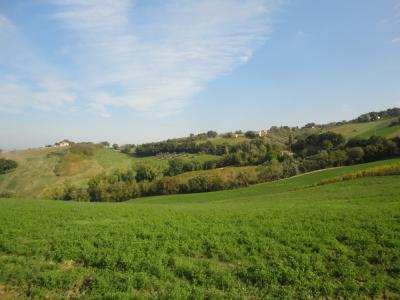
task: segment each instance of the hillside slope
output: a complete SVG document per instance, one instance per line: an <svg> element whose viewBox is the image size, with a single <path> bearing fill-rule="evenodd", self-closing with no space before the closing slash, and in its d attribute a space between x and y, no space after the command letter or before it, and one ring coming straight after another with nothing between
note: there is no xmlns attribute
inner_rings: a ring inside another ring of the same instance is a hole
<svg viewBox="0 0 400 300"><path fill-rule="evenodd" d="M392 119L387 119L362 123L351 123L333 127L327 130L330 131L341 134L347 139L356 137L363 138L367 138L373 135L378 135L387 138L392 138L400 135L400 125L391 126L391 123L399 118L390 118Z"/></svg>
<svg viewBox="0 0 400 300"><path fill-rule="evenodd" d="M62 184L67 181L79 186L85 185L91 177L103 172L109 172L116 169L126 169L138 164L150 164L158 167L162 169L168 165L168 159L172 156L158 157L145 157L145 158L130 156L111 149L97 149L93 156L87 157L72 153L70 153L68 148L56 148L42 148L0 153L0 157L11 159L17 161L18 165L16 170L4 175L0 175L0 193L18 196L33 197L39 197L43 195L47 189ZM215 156L209 155L183 154L178 156L201 161L207 159L211 159Z"/></svg>
<svg viewBox="0 0 400 300"><path fill-rule="evenodd" d="M125 169L139 163L150 164L163 169L167 167L169 158L177 156L174 154L170 154L157 156L141 157L130 156L111 149L97 149L92 157L85 157L69 152L67 148L42 148L19 151L0 153L0 157L12 159L18 161L18 168L13 172L0 176L0 194L9 194L18 196L37 197L44 196L47 190L63 184L66 180L79 187L85 185L90 178L104 171L108 172L120 168ZM295 137L323 131L331 131L342 134L347 139L355 137L367 138L372 135L380 135L388 138L400 136L400 125L390 126L395 118L363 123L351 123L322 129L318 127L314 128L305 128L295 131ZM271 131L266 139L285 148L292 133L290 129L280 128ZM228 138L219 136L217 138L202 140L201 143L211 142L215 145L240 143L249 140L242 136L238 138ZM199 154L179 154L191 160L197 160L201 162L218 158L218 156ZM233 168L227 168L223 170L218 170L198 172L191 174L183 174L181 178L188 178L193 175L205 173L216 174L228 173Z"/></svg>
<svg viewBox="0 0 400 300"><path fill-rule="evenodd" d="M115 299L138 298L220 298L341 299L397 299L399 295L400 235L400 176L370 177L315 187L306 187L321 180L399 161L393 160L316 172L288 179L236 190L201 194L154 197L122 203L88 203L18 199L0 199L0 295L12 299L28 296L38 298L102 298Z"/></svg>

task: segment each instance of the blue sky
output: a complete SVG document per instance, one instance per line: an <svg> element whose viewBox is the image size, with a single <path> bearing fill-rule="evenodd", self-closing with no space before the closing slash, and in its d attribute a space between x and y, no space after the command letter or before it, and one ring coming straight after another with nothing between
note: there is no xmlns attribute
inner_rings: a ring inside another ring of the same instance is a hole
<svg viewBox="0 0 400 300"><path fill-rule="evenodd" d="M267 128L273 125L301 125L310 121L325 122L352 118L363 112L378 110L400 105L400 0L340 0L334 1L286 0L207 0L201 1L157 0L2 0L0 6L0 149L10 149L42 146L66 138L76 141L107 141L119 143L138 143L182 136L212 129L220 132Z"/></svg>

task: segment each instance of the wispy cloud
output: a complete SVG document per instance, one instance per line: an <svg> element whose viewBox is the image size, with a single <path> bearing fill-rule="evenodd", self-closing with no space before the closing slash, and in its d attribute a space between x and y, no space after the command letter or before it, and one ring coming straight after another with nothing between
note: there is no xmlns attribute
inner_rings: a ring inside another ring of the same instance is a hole
<svg viewBox="0 0 400 300"><path fill-rule="evenodd" d="M123 107L160 114L172 113L181 110L193 96L204 88L208 82L230 72L236 67L247 62L251 57L255 49L264 42L271 30L268 17L277 1L253 0L221 0L189 1L177 0L165 1L157 7L146 6L144 10L129 0L55 0L56 11L51 18L62 27L73 33L74 38L70 53L76 56L78 72L85 78L83 98L88 100L88 106L106 116L108 107ZM145 17L141 17L141 12L145 12Z"/></svg>
<svg viewBox="0 0 400 300"><path fill-rule="evenodd" d="M65 104L70 104L74 102L76 98L76 94L73 90L77 85L64 79L60 73L46 62L24 38L15 25L5 17L0 15L0 44L2 45L0 49L0 110L8 112L17 112L29 108L33 108L45 111L63 108Z"/></svg>
<svg viewBox="0 0 400 300"><path fill-rule="evenodd" d="M400 43L400 37L395 37L397 38L393 38L391 42L394 43Z"/></svg>
<svg viewBox="0 0 400 300"><path fill-rule="evenodd" d="M0 15L0 32L5 31L7 31L14 28L14 26L10 20L9 20L4 16Z"/></svg>
<svg viewBox="0 0 400 300"><path fill-rule="evenodd" d="M229 73L237 67L248 62L257 48L266 41L271 30L270 16L275 7L281 4L283 0L213 0L195 1L171 0L161 1L156 7L150 3L131 0L47 0L52 9L47 21L56 26L61 38L44 48L28 37L29 33L0 14L0 111L18 111L28 108L44 110L59 110L79 105L105 116L109 115L110 108L126 108L158 115L164 115L178 112L188 104L194 96L205 88L207 83ZM54 56L51 60L43 53L50 53Z"/></svg>

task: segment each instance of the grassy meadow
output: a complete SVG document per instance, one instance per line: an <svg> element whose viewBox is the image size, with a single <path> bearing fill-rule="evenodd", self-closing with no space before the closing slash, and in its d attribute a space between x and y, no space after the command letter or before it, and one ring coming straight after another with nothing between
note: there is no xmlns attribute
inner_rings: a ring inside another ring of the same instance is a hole
<svg viewBox="0 0 400 300"><path fill-rule="evenodd" d="M400 135L400 125L390 126L391 123L399 118L390 118L381 120L362 123L350 123L342 125L329 128L329 132L330 131L341 134L348 139L356 137L363 138L367 138L373 135L381 136L387 138L392 138Z"/></svg>
<svg viewBox="0 0 400 300"><path fill-rule="evenodd" d="M241 189L220 192L143 198L121 203L89 203L20 199L0 199L0 299L32 298L41 299L97 299L184 298L239 299L243 298L262 299L268 298L289 299L321 298L326 299L398 299L400 295L400 175L368 177L317 186L312 185L327 179L399 162L399 159L347 167L329 169L274 182Z"/></svg>

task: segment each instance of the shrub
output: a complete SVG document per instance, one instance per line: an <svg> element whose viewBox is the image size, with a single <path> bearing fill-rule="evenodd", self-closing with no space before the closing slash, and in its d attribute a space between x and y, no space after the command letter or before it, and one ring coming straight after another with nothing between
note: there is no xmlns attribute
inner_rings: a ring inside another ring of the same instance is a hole
<svg viewBox="0 0 400 300"><path fill-rule="evenodd" d="M207 137L212 138L214 138L218 136L218 133L214 131L211 130L206 133L207 135Z"/></svg>
<svg viewBox="0 0 400 300"><path fill-rule="evenodd" d="M92 156L94 153L97 147L99 147L92 143L79 143L75 144L72 144L70 148L70 152L72 153L79 154L85 156Z"/></svg>
<svg viewBox="0 0 400 300"><path fill-rule="evenodd" d="M136 167L136 174L135 178L137 182L148 181L152 181L159 177L161 174L160 170L148 164L141 164Z"/></svg>
<svg viewBox="0 0 400 300"><path fill-rule="evenodd" d="M94 177L89 181L87 191L90 201L122 201L131 199L139 197L141 195L139 186L135 180L135 174L132 170L128 170L124 171L116 170L111 175L101 174Z"/></svg>
<svg viewBox="0 0 400 300"><path fill-rule="evenodd" d="M266 182L276 180L282 178L284 173L283 170L282 164L281 164L276 160L274 160L270 162L257 168L258 176L258 180L261 182Z"/></svg>
<svg viewBox="0 0 400 300"><path fill-rule="evenodd" d="M353 148L348 148L347 151L348 160L349 164L353 164L362 162L364 157L364 151L362 147L351 147Z"/></svg>
<svg viewBox="0 0 400 300"><path fill-rule="evenodd" d="M251 139L253 139L257 137L257 134L253 131L246 131L245 133L245 137Z"/></svg>
<svg viewBox="0 0 400 300"><path fill-rule="evenodd" d="M188 180L187 187L187 192L193 193L202 192L206 192L222 190L226 187L223 180L220 176L216 175L201 175L192 178Z"/></svg>
<svg viewBox="0 0 400 300"><path fill-rule="evenodd" d="M57 200L72 201L70 200L79 201L89 201L89 194L88 194L86 189L82 188L79 188L73 185L68 181L66 181L63 186L60 186L55 188L44 194L45 198L49 197L49 198Z"/></svg>
<svg viewBox="0 0 400 300"><path fill-rule="evenodd" d="M0 174L4 174L9 172L12 171L17 168L18 165L16 161L8 159L0 158Z"/></svg>
<svg viewBox="0 0 400 300"><path fill-rule="evenodd" d="M155 194L167 195L168 194L176 194L178 193L180 188L179 186L179 182L176 178L167 176L159 180L155 183L154 188L153 190Z"/></svg>

